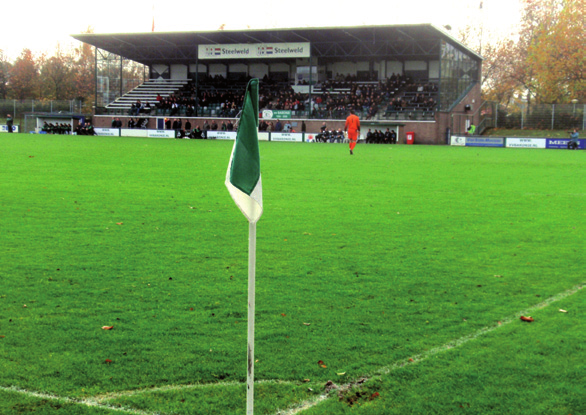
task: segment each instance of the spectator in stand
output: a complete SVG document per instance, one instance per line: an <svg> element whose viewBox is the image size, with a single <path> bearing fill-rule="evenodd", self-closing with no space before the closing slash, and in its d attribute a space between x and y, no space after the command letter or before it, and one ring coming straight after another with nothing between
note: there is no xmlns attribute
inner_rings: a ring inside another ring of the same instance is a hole
<svg viewBox="0 0 586 415"><path fill-rule="evenodd" d="M275 132L281 132L283 127L282 126L282 125L279 119L277 119L275 126Z"/></svg>
<svg viewBox="0 0 586 415"><path fill-rule="evenodd" d="M113 128L122 128L122 123L120 119L118 118L116 118L112 121L111 126Z"/></svg>
<svg viewBox="0 0 586 415"><path fill-rule="evenodd" d="M227 131L233 131L234 127L233 122L232 124L232 120L229 120L227 124Z"/></svg>
<svg viewBox="0 0 586 415"><path fill-rule="evenodd" d="M292 126L290 122L288 121L287 120L283 128L284 133L285 132L291 132L292 128Z"/></svg>
<svg viewBox="0 0 586 415"><path fill-rule="evenodd" d="M136 121L132 118L131 117L128 121L127 125L129 129L134 129L136 125Z"/></svg>
<svg viewBox="0 0 586 415"><path fill-rule="evenodd" d="M203 129L204 131L208 131L212 128L211 127L207 120L204 121Z"/></svg>
<svg viewBox="0 0 586 415"><path fill-rule="evenodd" d="M189 133L191 131L192 127L191 123L188 119L187 121L186 119L185 128L186 133Z"/></svg>
<svg viewBox="0 0 586 415"><path fill-rule="evenodd" d="M370 128L368 131L366 135L366 144L370 144L374 142L374 135Z"/></svg>
<svg viewBox="0 0 586 415"><path fill-rule="evenodd" d="M170 130L171 128L171 119L169 118L165 118L164 125L165 123L165 128L166 130Z"/></svg>
<svg viewBox="0 0 586 415"><path fill-rule="evenodd" d="M216 121L217 120L213 120L211 126L211 130L213 131L217 131L218 129L218 125Z"/></svg>
<svg viewBox="0 0 586 415"><path fill-rule="evenodd" d="M144 113L146 113L148 116L151 112L151 107L149 102L147 101L143 109Z"/></svg>
<svg viewBox="0 0 586 415"><path fill-rule="evenodd" d="M143 108L143 107L140 100L137 100L135 104L134 103L133 114L134 115L138 116L142 110Z"/></svg>

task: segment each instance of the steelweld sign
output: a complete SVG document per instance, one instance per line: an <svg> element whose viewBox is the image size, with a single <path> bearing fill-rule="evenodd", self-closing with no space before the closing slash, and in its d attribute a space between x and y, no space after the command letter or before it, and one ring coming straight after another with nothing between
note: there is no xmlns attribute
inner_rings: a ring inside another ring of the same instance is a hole
<svg viewBox="0 0 586 415"><path fill-rule="evenodd" d="M198 45L198 55L199 59L245 59L268 58L305 58L310 57L310 43L261 43L257 44L224 44Z"/></svg>
<svg viewBox="0 0 586 415"><path fill-rule="evenodd" d="M567 149L570 139L550 139L548 138L546 143L546 147L550 149ZM580 143L579 144L578 148L582 149L586 149L586 140L582 139L581 139L577 141Z"/></svg>
<svg viewBox="0 0 586 415"><path fill-rule="evenodd" d="M504 147L504 137L483 137L471 136L466 138L465 144L466 146L485 147Z"/></svg>

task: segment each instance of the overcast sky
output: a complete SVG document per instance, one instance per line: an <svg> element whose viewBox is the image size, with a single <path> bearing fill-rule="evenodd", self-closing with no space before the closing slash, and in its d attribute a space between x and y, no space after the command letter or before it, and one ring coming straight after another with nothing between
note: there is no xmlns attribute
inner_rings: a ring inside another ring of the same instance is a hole
<svg viewBox="0 0 586 415"><path fill-rule="evenodd" d="M469 22L484 25L485 33L506 35L512 32L520 19L519 0L483 0L483 9L479 8L480 0L429 0L407 1L386 0L383 5L377 5L375 1L356 1L340 0L336 2L313 0L246 2L241 0L203 1L124 1L103 0L95 2L95 8L86 1L57 0L50 2L8 2L2 5L2 23L0 27L0 48L11 61L26 47L37 53L44 51L51 55L59 43L64 47L79 44L69 35L81 33L91 25L96 33L134 33L151 31L153 14L155 19L155 32L216 30L223 24L227 30L274 28L432 23L439 26L452 25L452 33L455 37L458 28ZM24 10L24 4L30 4L30 9Z"/></svg>

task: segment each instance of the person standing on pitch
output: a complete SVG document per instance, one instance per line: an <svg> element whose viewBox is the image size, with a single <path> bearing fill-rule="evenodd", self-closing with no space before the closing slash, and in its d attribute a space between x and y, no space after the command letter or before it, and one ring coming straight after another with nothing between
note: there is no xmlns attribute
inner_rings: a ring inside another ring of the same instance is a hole
<svg viewBox="0 0 586 415"><path fill-rule="evenodd" d="M358 133L360 130L360 124L359 117L355 113L353 109L350 110L350 115L347 117L344 129L345 133L347 130L349 142L350 154L353 155L353 149L355 148L358 138Z"/></svg>
<svg viewBox="0 0 586 415"><path fill-rule="evenodd" d="M7 114L6 120L7 132L9 133L13 133L13 119L11 115L12 114Z"/></svg>

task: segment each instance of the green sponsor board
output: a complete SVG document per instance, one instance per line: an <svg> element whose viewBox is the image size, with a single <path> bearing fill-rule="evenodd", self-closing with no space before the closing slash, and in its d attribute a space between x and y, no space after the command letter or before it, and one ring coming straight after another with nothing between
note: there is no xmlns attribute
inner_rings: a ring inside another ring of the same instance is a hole
<svg viewBox="0 0 586 415"><path fill-rule="evenodd" d="M262 113L262 118L265 119L290 119L292 114L292 110L263 110Z"/></svg>

